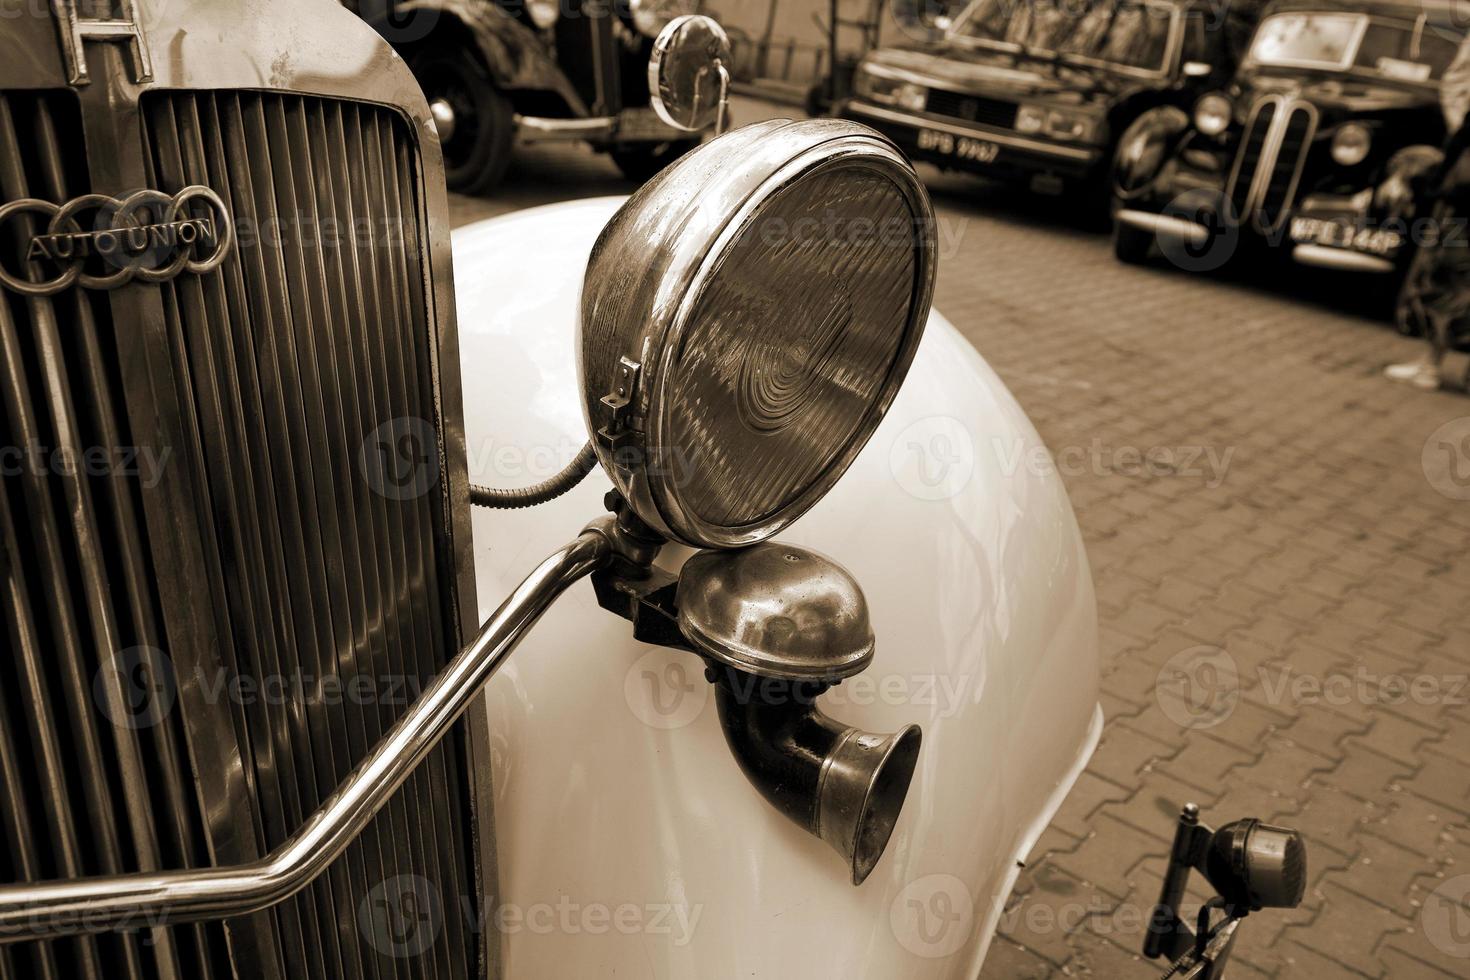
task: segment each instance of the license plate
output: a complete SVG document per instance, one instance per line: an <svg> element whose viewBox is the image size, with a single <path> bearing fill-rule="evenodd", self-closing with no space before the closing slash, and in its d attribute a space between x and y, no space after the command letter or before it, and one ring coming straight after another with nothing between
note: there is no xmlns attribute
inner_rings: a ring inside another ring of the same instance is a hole
<svg viewBox="0 0 1470 980"><path fill-rule="evenodd" d="M926 129L921 129L918 134L918 146L920 150L985 164L993 163L999 155L1000 149L998 144L985 140Z"/></svg>
<svg viewBox="0 0 1470 980"><path fill-rule="evenodd" d="M1381 256L1387 255L1402 247L1404 239L1402 234L1393 230L1362 227L1351 221L1344 219L1323 219L1308 217L1295 217L1291 225L1291 238L1296 242L1348 249Z"/></svg>
<svg viewBox="0 0 1470 980"><path fill-rule="evenodd" d="M670 127L660 119L651 107L624 109L619 115L618 132L618 139L631 141L648 140L666 140L687 136Z"/></svg>

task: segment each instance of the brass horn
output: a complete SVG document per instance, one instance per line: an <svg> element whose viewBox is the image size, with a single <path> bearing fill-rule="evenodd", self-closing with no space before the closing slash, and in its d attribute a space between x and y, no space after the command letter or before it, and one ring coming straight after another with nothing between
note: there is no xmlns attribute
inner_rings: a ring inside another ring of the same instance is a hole
<svg viewBox="0 0 1470 980"><path fill-rule="evenodd" d="M716 702L726 741L747 779L780 812L834 848L848 864L854 886L862 883L877 865L897 822L918 760L922 732L916 724L887 735L864 732L834 720L817 707L815 698L839 681L863 670L873 660L874 642L866 601L855 579L837 563L815 552L774 541L735 551L705 551L687 560L680 574L678 588L679 627L688 641L711 663L706 675L716 686Z"/></svg>

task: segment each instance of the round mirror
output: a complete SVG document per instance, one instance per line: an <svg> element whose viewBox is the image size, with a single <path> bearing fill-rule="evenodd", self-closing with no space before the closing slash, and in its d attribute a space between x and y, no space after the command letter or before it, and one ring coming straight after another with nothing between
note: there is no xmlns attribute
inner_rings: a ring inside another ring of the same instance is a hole
<svg viewBox="0 0 1470 980"><path fill-rule="evenodd" d="M729 40L722 27L710 17L699 15L685 15L670 21L656 38L649 64L649 84L652 108L665 123L680 130L694 132L708 129L718 122L727 81L721 76L732 58Z"/></svg>

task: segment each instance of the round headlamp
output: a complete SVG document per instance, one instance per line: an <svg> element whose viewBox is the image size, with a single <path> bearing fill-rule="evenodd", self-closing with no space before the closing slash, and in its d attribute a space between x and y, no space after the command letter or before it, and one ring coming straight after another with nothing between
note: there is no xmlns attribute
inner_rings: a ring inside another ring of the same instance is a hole
<svg viewBox="0 0 1470 980"><path fill-rule="evenodd" d="M1352 166L1362 162L1368 155L1371 145L1371 133L1367 127L1358 123L1350 123L1340 126L1333 138L1331 151L1334 161L1343 166Z"/></svg>
<svg viewBox="0 0 1470 980"><path fill-rule="evenodd" d="M675 18L695 12L695 4L690 0L628 0L628 13L635 30L648 37L656 37L663 28Z"/></svg>
<svg viewBox="0 0 1470 980"><path fill-rule="evenodd" d="M817 502L847 469L885 414L906 374L927 319L936 272L933 208L914 170L894 145L867 127L843 120L774 121L738 129L689 153L637 192L608 223L593 250L584 280L580 313L580 366L586 416L601 465L642 520L672 538L700 548L750 545L780 531Z"/></svg>
<svg viewBox="0 0 1470 980"><path fill-rule="evenodd" d="M1212 137L1220 135L1229 127L1232 116L1232 104L1226 96L1216 93L1204 95L1197 103L1194 114L1194 124L1197 130L1206 136Z"/></svg>

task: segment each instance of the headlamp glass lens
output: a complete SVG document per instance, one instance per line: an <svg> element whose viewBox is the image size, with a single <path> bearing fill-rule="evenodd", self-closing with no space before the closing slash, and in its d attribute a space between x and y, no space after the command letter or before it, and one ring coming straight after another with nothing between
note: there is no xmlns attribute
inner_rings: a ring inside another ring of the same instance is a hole
<svg viewBox="0 0 1470 980"><path fill-rule="evenodd" d="M916 219L909 200L888 176L866 169L838 167L775 193L742 228L694 299L661 405L668 439L664 460L683 507L691 516L719 527L745 526L767 519L794 501L858 438L868 435L867 422L904 347L917 290Z"/></svg>

